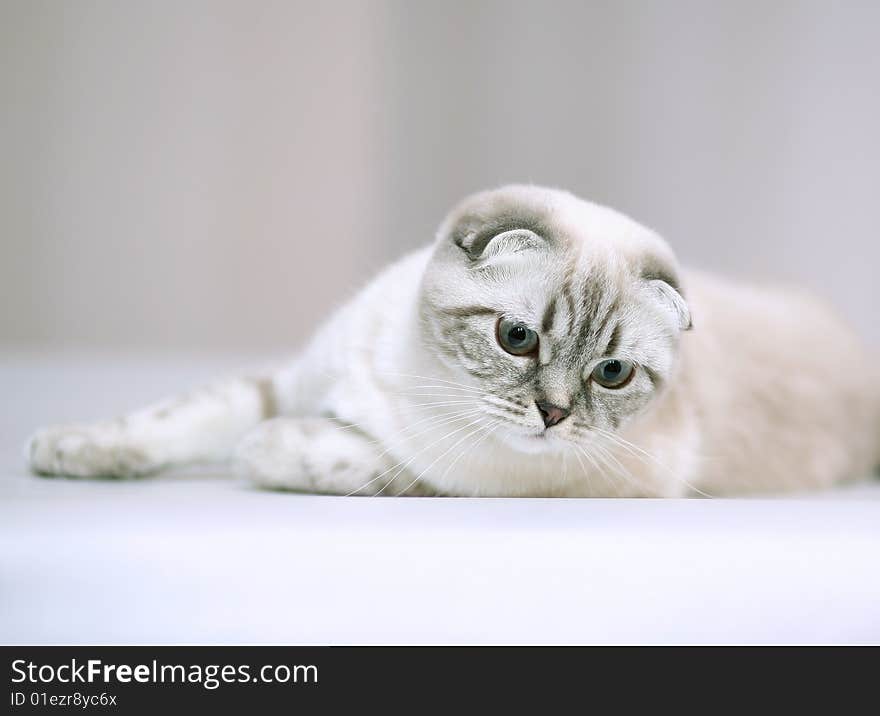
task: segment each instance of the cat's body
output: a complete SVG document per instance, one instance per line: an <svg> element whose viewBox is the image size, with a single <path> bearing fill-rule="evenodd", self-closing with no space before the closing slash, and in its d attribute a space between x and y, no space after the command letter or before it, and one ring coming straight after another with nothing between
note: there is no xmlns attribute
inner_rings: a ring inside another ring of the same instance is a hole
<svg viewBox="0 0 880 716"><path fill-rule="evenodd" d="M142 474L175 464L236 457L244 473L263 486L336 494L423 494L493 496L657 496L714 495L816 488L867 475L880 454L880 382L877 369L857 340L825 307L799 292L748 287L694 273L680 274L670 250L658 237L623 216L561 192L531 187L510 187L469 198L441 226L437 242L391 266L329 320L295 361L270 377L229 381L107 423L46 429L29 442L30 462L37 472L89 477Z"/></svg>

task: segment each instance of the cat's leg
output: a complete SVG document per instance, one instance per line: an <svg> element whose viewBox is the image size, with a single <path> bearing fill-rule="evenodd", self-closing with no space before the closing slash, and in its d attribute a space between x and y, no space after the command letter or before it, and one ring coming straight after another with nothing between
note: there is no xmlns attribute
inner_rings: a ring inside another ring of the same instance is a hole
<svg viewBox="0 0 880 716"><path fill-rule="evenodd" d="M426 495L432 493L418 482L413 484L413 477L404 463L399 463L385 452L383 447L358 430L327 418L303 417L299 418L278 418L264 422L246 436L237 450L237 461L240 472L259 486L274 489L341 495Z"/></svg>
<svg viewBox="0 0 880 716"><path fill-rule="evenodd" d="M232 379L199 389L184 395L167 399L118 419L86 424L49 427L38 431L26 445L26 456L33 471L40 474L79 477L132 477L155 472L165 467L200 462L214 462L229 458L241 437L262 420L275 414L275 391L272 381L267 379Z"/></svg>

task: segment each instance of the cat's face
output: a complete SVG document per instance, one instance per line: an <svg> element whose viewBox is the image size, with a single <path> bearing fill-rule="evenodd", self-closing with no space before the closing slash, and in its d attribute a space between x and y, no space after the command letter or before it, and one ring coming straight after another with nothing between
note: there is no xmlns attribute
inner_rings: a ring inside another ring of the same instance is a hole
<svg viewBox="0 0 880 716"><path fill-rule="evenodd" d="M559 447L559 441L583 442L591 432L614 431L644 409L673 376L680 330L690 327L690 314L678 288L676 263L667 245L654 234L614 211L582 201L567 193L533 187L514 186L472 196L450 214L443 226L423 283L420 310L424 338L430 350L480 392L480 404L496 426L495 434L517 449L532 452Z"/></svg>

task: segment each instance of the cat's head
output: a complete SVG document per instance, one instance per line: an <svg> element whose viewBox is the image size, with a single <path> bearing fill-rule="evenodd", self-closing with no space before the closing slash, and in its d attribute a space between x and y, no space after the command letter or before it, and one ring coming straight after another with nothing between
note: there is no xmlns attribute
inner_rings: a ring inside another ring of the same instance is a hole
<svg viewBox="0 0 880 716"><path fill-rule="evenodd" d="M480 403L496 426L494 433L519 450L538 451L558 445L558 440L581 441L588 431L614 431L645 408L672 378L681 331L691 327L690 313L679 282L677 264L669 247L659 236L613 210L581 200L567 192L531 186L509 186L471 196L452 211L442 225L422 285L420 316L426 346L465 383L481 392Z"/></svg>

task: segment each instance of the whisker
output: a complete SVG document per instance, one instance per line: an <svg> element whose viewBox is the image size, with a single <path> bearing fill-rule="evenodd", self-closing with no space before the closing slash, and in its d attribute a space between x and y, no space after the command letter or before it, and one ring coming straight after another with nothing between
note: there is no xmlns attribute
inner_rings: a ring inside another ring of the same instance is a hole
<svg viewBox="0 0 880 716"><path fill-rule="evenodd" d="M433 376L427 376L416 374L393 372L395 371L378 371L377 369L376 374L383 375L401 377L438 382L469 389L473 389L475 387L453 381Z"/></svg>
<svg viewBox="0 0 880 716"><path fill-rule="evenodd" d="M515 402L492 395L489 395L484 397L485 402L496 407L500 407L514 411L520 414L525 414L526 410L524 407Z"/></svg>
<svg viewBox="0 0 880 716"><path fill-rule="evenodd" d="M482 389L474 387L474 388L459 387L450 385L436 384L419 384L421 385L406 386L411 389L437 389L483 393Z"/></svg>
<svg viewBox="0 0 880 716"><path fill-rule="evenodd" d="M616 485L613 478L616 476L611 471L611 467L606 459L600 454L595 454L587 450L585 447L581 446L583 453L596 467L597 473L602 479L606 486L616 490Z"/></svg>
<svg viewBox="0 0 880 716"><path fill-rule="evenodd" d="M443 401L419 403L412 404L410 407L440 407L454 405L478 405L479 403L475 400L451 400L447 401Z"/></svg>
<svg viewBox="0 0 880 716"><path fill-rule="evenodd" d="M521 404L484 391L474 391L474 395L461 395L453 393L429 392L408 392L402 391L398 394L410 397L432 397L445 398L451 400L465 400L469 399L476 400L481 399L490 404L494 404L524 412L525 408Z"/></svg>
<svg viewBox="0 0 880 716"><path fill-rule="evenodd" d="M484 425L478 425L477 428L466 434L449 447L442 453L438 456L402 490L398 492L395 496L399 496L406 492L422 478L428 471L428 470L453 449L473 434L485 429ZM471 423L471 425L479 422L479 418L475 423Z"/></svg>
<svg viewBox="0 0 880 716"><path fill-rule="evenodd" d="M400 475L402 471L418 457L422 453L426 450L442 442L452 436L478 423L483 417L478 417L477 419L448 433L438 440L418 450L396 474L382 487L373 496L378 496Z"/></svg>
<svg viewBox="0 0 880 716"><path fill-rule="evenodd" d="M401 470L392 477L391 481L397 477L404 468L414 460L422 452L437 443L436 442L424 447L418 451L411 457L409 461L402 460L394 464L356 489L346 494L345 496L351 496L359 492L371 484L380 479L405 462ZM413 439L442 426L450 424L467 419L482 412L478 410L474 410L448 417L444 416L440 418L438 422L431 423L427 428L413 435L407 436L407 439ZM389 453L395 445L399 444L404 441L400 440L386 447L378 456L378 459ZM439 442L450 435L446 435L437 442ZM462 430L468 426L463 426ZM449 434L454 434L457 430Z"/></svg>
<svg viewBox="0 0 880 716"><path fill-rule="evenodd" d="M466 415L473 413L480 412L479 407L472 410L457 410L449 412L435 413L430 414L405 426L401 429L401 433L406 433L418 426L427 422L438 421L442 420L447 417ZM351 429L355 428L370 433L370 427L360 423L351 423L337 424L336 427L340 430ZM369 442L376 444L384 444L385 441L369 439ZM419 434L408 436L410 438L415 437Z"/></svg>
<svg viewBox="0 0 880 716"><path fill-rule="evenodd" d="M632 452L634 450L653 462L658 466L664 470L672 477L702 496L712 499L714 496L707 493L694 486L667 466L661 462L658 458L642 448L619 436L592 425L592 429L610 441L616 443L619 447L629 450L633 456L638 458L639 456Z"/></svg>
<svg viewBox="0 0 880 716"><path fill-rule="evenodd" d="M439 393L415 393L403 392L398 394L407 397L433 397L451 399L462 399L477 400L486 396L480 395L462 395Z"/></svg>
<svg viewBox="0 0 880 716"><path fill-rule="evenodd" d="M639 484L630 471L608 450L596 442L592 447L600 452L597 457L600 457L607 468L613 471L616 464L617 470L616 476L625 478L626 482L638 490Z"/></svg>
<svg viewBox="0 0 880 716"><path fill-rule="evenodd" d="M513 403L498 398L494 396L483 396L482 399L476 397L472 398L453 396L451 399L443 401L416 403L407 406L413 408L422 408L437 407L457 405L478 405L482 404L520 417L526 415L526 410ZM424 394L417 394L424 397L448 397L443 395L431 396Z"/></svg>
<svg viewBox="0 0 880 716"><path fill-rule="evenodd" d="M488 437L493 433L500 423L500 421L495 421L492 425L483 427L486 432L474 443L468 448L460 452L452 462L447 467L437 482L438 485L442 483L444 478L463 455L474 450L477 447ZM398 496L410 489L421 477L421 474L413 482L397 495Z"/></svg>
<svg viewBox="0 0 880 716"><path fill-rule="evenodd" d="M591 494L593 491L592 480L589 471L583 462L579 454L580 446L576 445L572 445L575 449L574 454L580 465L582 469L584 476L586 476Z"/></svg>

